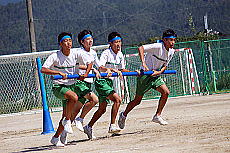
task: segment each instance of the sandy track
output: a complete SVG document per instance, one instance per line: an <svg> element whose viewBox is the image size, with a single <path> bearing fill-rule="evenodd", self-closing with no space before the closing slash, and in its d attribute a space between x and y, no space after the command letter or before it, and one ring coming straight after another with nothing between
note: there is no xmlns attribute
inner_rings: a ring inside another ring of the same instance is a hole
<svg viewBox="0 0 230 153"><path fill-rule="evenodd" d="M67 153L82 152L91 152L95 153L99 152L108 153L151 152L183 153L192 152L190 153L230 152L230 94L219 94L221 95L198 96L194 96L170 98L163 113L163 117L170 123L165 127L150 121L156 109L157 104L157 100L152 100L144 101L130 113L127 120L125 129L117 136L112 136L107 133L109 123L111 107L108 107L106 114L94 125L94 133L97 139L92 141L87 140L87 138L85 134L79 131L74 127L74 134L69 135L69 141L67 146L59 148L53 146L48 142L53 134L45 135L39 135L42 131L42 115L41 113L29 115L25 115L4 117L0 117L0 140L1 144L0 153L6 153L10 152L19 153L25 152L34 153L47 152L58 153L69 152ZM51 114L55 129L62 113L60 112L51 113ZM86 124L94 113L96 109L95 107L86 117L84 123ZM122 105L120 110L124 109L126 105Z"/></svg>

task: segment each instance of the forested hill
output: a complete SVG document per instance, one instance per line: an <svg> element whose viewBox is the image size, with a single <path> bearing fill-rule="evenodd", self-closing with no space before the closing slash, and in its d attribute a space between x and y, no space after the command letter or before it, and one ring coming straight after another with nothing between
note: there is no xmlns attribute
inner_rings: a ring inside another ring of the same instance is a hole
<svg viewBox="0 0 230 153"><path fill-rule="evenodd" d="M10 3L16 3L21 1L23 0L0 0L0 5L6 5Z"/></svg>
<svg viewBox="0 0 230 153"><path fill-rule="evenodd" d="M230 0L144 0L61 0L32 0L36 36L37 48L38 51L57 49L58 47L56 38L59 33L63 31L68 31L73 33L76 38L78 32L84 29L89 29L93 31L95 41L95 45L105 44L107 41L107 35L113 31L117 31L122 34L125 45L137 44L148 39L148 38L161 35L162 31L168 28L174 29L181 36L190 36L204 29L203 17L207 12L209 28L225 33L229 33L230 29L229 23L230 11ZM26 1L24 0L22 2L16 3L11 3L5 6L0 6L0 55L16 53L30 52L29 45L28 27L27 18ZM77 41L74 41L74 47L78 47Z"/></svg>

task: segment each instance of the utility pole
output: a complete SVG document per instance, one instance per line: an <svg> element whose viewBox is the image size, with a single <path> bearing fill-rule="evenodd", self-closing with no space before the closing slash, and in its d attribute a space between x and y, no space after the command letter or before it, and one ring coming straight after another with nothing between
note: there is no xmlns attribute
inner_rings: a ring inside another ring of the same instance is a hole
<svg viewBox="0 0 230 153"><path fill-rule="evenodd" d="M107 21L106 16L104 10L103 13L103 26L102 24L104 31L107 29ZM105 35L104 38L105 40L106 38L106 34L103 35Z"/></svg>
<svg viewBox="0 0 230 153"><path fill-rule="evenodd" d="M26 0L27 6L28 23L29 27L30 43L31 52L36 52L36 45L35 34L34 23L32 11L32 0Z"/></svg>
<svg viewBox="0 0 230 153"><path fill-rule="evenodd" d="M207 13L206 14L204 17L204 27L207 33L209 33L208 26L208 20L207 22L208 18Z"/></svg>
<svg viewBox="0 0 230 153"><path fill-rule="evenodd" d="M32 9L32 0L26 0L27 8L28 23L29 29L30 45L31 52L36 52L36 45L35 34L34 23ZM36 71L34 71L34 73L36 80L36 88L40 90L37 91L41 91L39 84L38 72ZM32 63L33 65L33 67L37 68L36 60ZM41 96L42 95L38 96L38 101L41 101Z"/></svg>

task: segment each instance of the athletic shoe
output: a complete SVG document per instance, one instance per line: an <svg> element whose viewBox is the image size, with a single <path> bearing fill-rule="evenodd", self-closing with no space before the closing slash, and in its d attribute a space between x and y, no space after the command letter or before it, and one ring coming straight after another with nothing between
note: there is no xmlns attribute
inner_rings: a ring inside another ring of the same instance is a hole
<svg viewBox="0 0 230 153"><path fill-rule="evenodd" d="M125 112L121 112L119 116L118 125L120 129L124 129L125 125L125 122L126 118L123 113Z"/></svg>
<svg viewBox="0 0 230 153"><path fill-rule="evenodd" d="M60 140L62 142L60 143L67 144L67 132L63 131L60 136Z"/></svg>
<svg viewBox="0 0 230 153"><path fill-rule="evenodd" d="M88 137L90 139L95 139L96 138L93 134L92 128L87 125L83 127L85 135L86 133Z"/></svg>
<svg viewBox="0 0 230 153"><path fill-rule="evenodd" d="M115 134L120 132L122 130L119 128L114 124L110 124L109 130L108 133L110 133Z"/></svg>
<svg viewBox="0 0 230 153"><path fill-rule="evenodd" d="M64 131L68 133L73 133L73 131L71 125L71 121L69 120L64 119L63 121L62 119L62 124L64 127Z"/></svg>
<svg viewBox="0 0 230 153"><path fill-rule="evenodd" d="M167 125L169 123L166 121L160 116L155 115L152 120L153 122L158 123L162 125Z"/></svg>
<svg viewBox="0 0 230 153"><path fill-rule="evenodd" d="M52 139L50 141L52 144L58 147L64 147L65 146L60 140L58 136L58 138L54 137L52 137Z"/></svg>
<svg viewBox="0 0 230 153"><path fill-rule="evenodd" d="M75 120L75 124L76 126L80 131L84 132L83 125L83 119L79 117L78 116Z"/></svg>

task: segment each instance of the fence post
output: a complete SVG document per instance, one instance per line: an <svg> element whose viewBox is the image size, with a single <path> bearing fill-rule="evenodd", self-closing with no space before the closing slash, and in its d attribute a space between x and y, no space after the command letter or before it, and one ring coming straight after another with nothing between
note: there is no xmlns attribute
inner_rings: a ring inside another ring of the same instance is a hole
<svg viewBox="0 0 230 153"><path fill-rule="evenodd" d="M202 67L204 78L203 76L204 80L203 79L204 82L206 91L207 91L209 94L210 90L208 83L207 72L206 62L208 61L206 61L204 43L203 41L200 41L201 45L201 51L200 51L202 63Z"/></svg>
<svg viewBox="0 0 230 153"><path fill-rule="evenodd" d="M214 89L215 93L217 91L216 78L216 71L213 71L212 73L213 75L213 79Z"/></svg>

